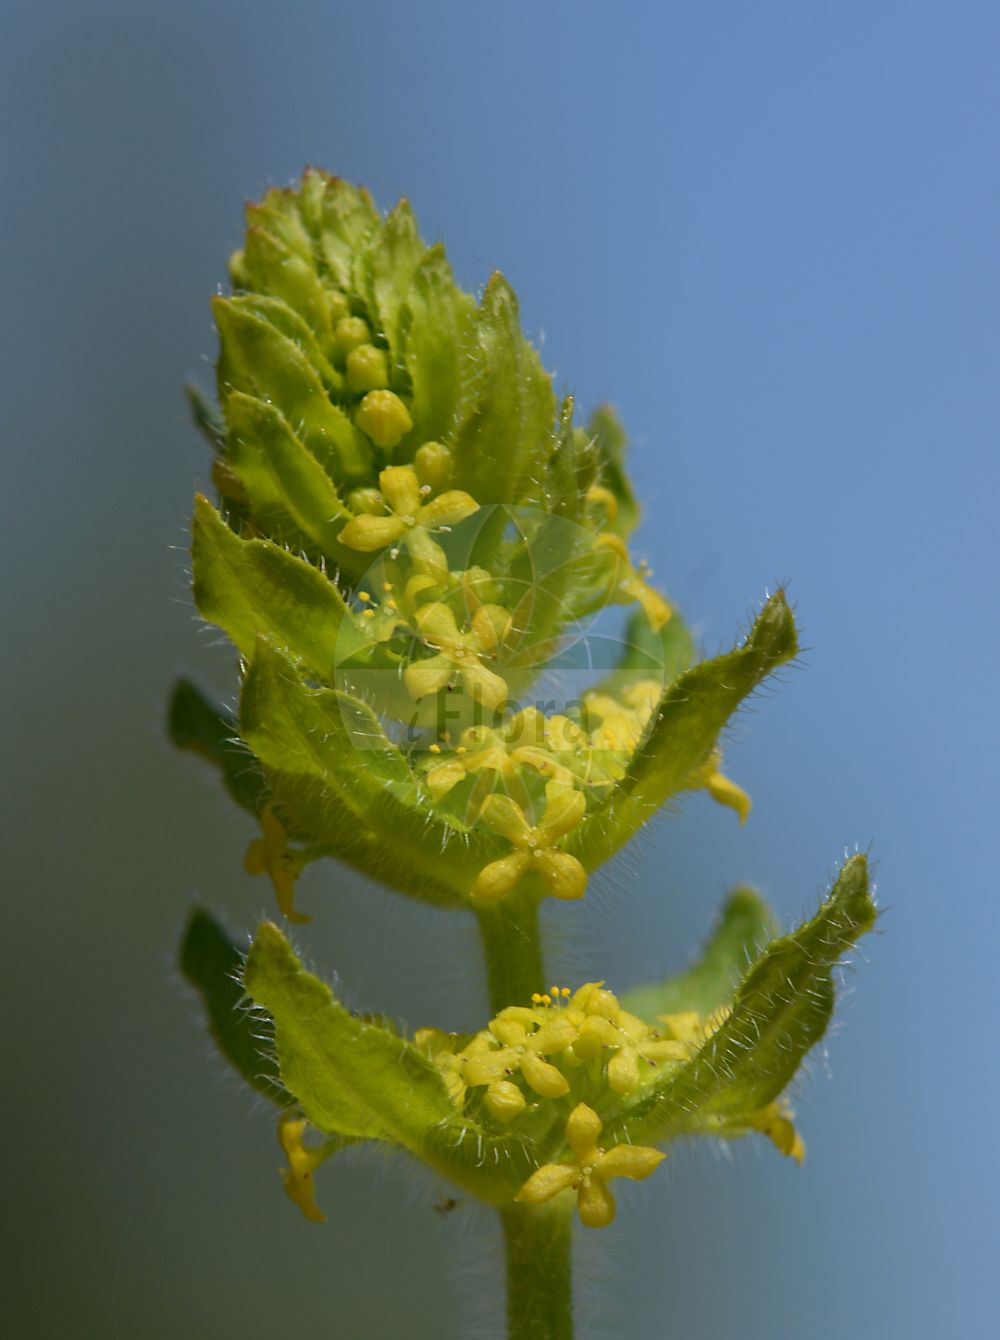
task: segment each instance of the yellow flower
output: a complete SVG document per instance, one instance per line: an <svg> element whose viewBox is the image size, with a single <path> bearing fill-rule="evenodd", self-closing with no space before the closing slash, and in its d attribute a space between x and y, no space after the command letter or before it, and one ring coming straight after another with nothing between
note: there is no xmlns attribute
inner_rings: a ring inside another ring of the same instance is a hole
<svg viewBox="0 0 1000 1340"><path fill-rule="evenodd" d="M672 1038L686 1047L689 1054L693 1054L719 1029L728 1017L731 1011L729 1005L722 1005L703 1017L695 1011L683 1011L658 1016L659 1020L664 1023Z"/></svg>
<svg viewBox="0 0 1000 1340"><path fill-rule="evenodd" d="M612 992L603 989L603 983L590 983L579 989L570 1007L579 1009L584 1016L573 1052L580 1060L588 1060L606 1050L614 1052L607 1064L608 1086L617 1093L628 1093L641 1081L640 1060L651 1066L667 1060L683 1061L688 1059L688 1049L683 1043L673 1039L665 1039L651 1026L637 1016L623 1009Z"/></svg>
<svg viewBox="0 0 1000 1340"><path fill-rule="evenodd" d="M502 782L504 790L525 809L531 801L522 776L522 765L527 765L550 780L573 781L572 773L560 766L545 748L537 749L526 745L527 740L546 741L549 725L555 718L548 719L536 708L530 706L515 714L500 730L476 724L463 731L458 747L453 755L427 773L426 781L434 799L439 800L468 777L475 775L478 779L468 799L468 814L473 821L478 815L489 794Z"/></svg>
<svg viewBox="0 0 1000 1340"><path fill-rule="evenodd" d="M423 638L438 654L430 658L411 663L404 672L404 683L415 700L445 688L456 674L460 677L466 693L492 711L500 710L508 699L507 681L483 665L482 657L495 655L502 643L509 624L510 614L500 606L482 605L473 614L469 631L460 632L452 609L440 602L433 602L416 610L415 621Z"/></svg>
<svg viewBox="0 0 1000 1340"><path fill-rule="evenodd" d="M753 1117L750 1123L751 1127L765 1134L783 1155L793 1158L800 1167L804 1160L806 1151L804 1141L796 1129L792 1119L793 1113L786 1099L779 1098L766 1106Z"/></svg>
<svg viewBox="0 0 1000 1340"><path fill-rule="evenodd" d="M632 566L624 540L610 531L598 535L595 543L598 547L610 551L613 556L613 570L612 585L621 595L625 602L636 601L640 604L652 629L658 631L663 628L672 616L673 611L664 597L649 584L642 572Z"/></svg>
<svg viewBox="0 0 1000 1340"><path fill-rule="evenodd" d="M310 1222L324 1223L326 1218L315 1202L313 1172L324 1160L326 1154L322 1146L309 1148L303 1144L302 1136L308 1124L305 1119L295 1117L293 1113L287 1112L280 1117L278 1125L278 1139L288 1161L288 1167L282 1168L280 1172L286 1193Z"/></svg>
<svg viewBox="0 0 1000 1340"><path fill-rule="evenodd" d="M741 824L745 823L752 806L751 799L746 791L721 772L721 751L715 749L711 753L705 763L696 770L688 784L693 789L705 789L716 802L734 810Z"/></svg>
<svg viewBox="0 0 1000 1340"><path fill-rule="evenodd" d="M614 1220L616 1209L614 1198L606 1184L611 1178L624 1176L634 1180L646 1179L659 1165L666 1155L654 1148L618 1144L607 1151L596 1144L603 1124L595 1111L582 1102L571 1113L566 1125L566 1138L573 1155L572 1163L543 1165L532 1175L515 1196L517 1202L536 1205L548 1202L567 1188L576 1191L578 1214L583 1225L590 1228L606 1227Z"/></svg>
<svg viewBox="0 0 1000 1340"><path fill-rule="evenodd" d="M486 1106L499 1121L509 1121L525 1108L524 1094L509 1078L518 1072L531 1089L541 1097L552 1099L562 1097L569 1091L568 1081L561 1071L545 1058L563 1052L573 1044L578 1030L566 1016L560 1013L539 1022L540 1012L517 1006L504 1009L490 1024L488 1031L479 1034L459 1055L462 1079L470 1087L487 1086Z"/></svg>
<svg viewBox="0 0 1000 1340"><path fill-rule="evenodd" d="M267 873L271 878L280 910L290 922L307 923L311 917L294 911L294 890L296 881L304 862L301 855L289 849L287 833L274 811L273 802L267 801L261 813L262 836L249 844L244 859L244 868L248 874L257 875Z"/></svg>
<svg viewBox="0 0 1000 1340"><path fill-rule="evenodd" d="M468 799L467 812L471 819L476 818L487 798L502 780L505 789L523 806L530 802L523 782L516 754L511 754L506 733L483 726L472 726L462 733L459 747L452 756L429 771L425 778L434 800L439 800L468 777L475 776L477 780Z"/></svg>
<svg viewBox="0 0 1000 1340"><path fill-rule="evenodd" d="M431 486L421 484L415 470L410 466L390 466L380 472L379 481L382 498L389 510L389 515L364 514L353 517L339 533L338 539L349 548L372 553L407 539L409 551L415 560L436 571L447 572L447 563L444 553L431 538L430 531L437 527L456 524L478 510L478 505L469 493L459 490L448 491L429 502L424 501Z"/></svg>
<svg viewBox="0 0 1000 1340"><path fill-rule="evenodd" d="M575 828L582 821L586 808L586 801L582 793L563 789L556 784L556 789L548 797L543 817L537 825L529 824L523 809L506 795L491 795L482 809L481 818L492 831L507 838L517 850L509 855L489 864L481 870L470 892L471 898L485 902L499 901L512 891L531 868L537 869L552 895L560 899L571 900L583 897L588 875L579 860L571 854L556 848L556 842Z"/></svg>

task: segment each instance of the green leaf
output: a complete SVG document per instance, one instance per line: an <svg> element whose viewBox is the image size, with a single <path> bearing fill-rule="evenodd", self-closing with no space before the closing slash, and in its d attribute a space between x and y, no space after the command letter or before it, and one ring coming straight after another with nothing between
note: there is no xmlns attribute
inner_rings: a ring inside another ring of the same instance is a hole
<svg viewBox="0 0 1000 1340"><path fill-rule="evenodd" d="M318 461L337 482L363 479L370 473L372 459L370 445L342 411L332 403L317 369L296 342L260 314L260 299L249 297L228 299L217 296L212 303L220 338L219 376L220 398L224 402L232 390L241 391L277 405Z"/></svg>
<svg viewBox="0 0 1000 1340"><path fill-rule="evenodd" d="M338 542L337 535L351 517L328 474L298 439L277 407L236 391L227 398L225 410L229 429L228 463L243 485L257 523L276 538L304 537L310 546L339 563L358 558Z"/></svg>
<svg viewBox="0 0 1000 1340"><path fill-rule="evenodd" d="M627 777L603 805L594 809L566 845L590 868L602 862L620 848L669 798L689 788L697 769L707 758L733 711L769 674L796 655L797 641L793 615L781 590L765 604L744 644L726 655L698 664L675 680L666 691L651 732L630 762Z"/></svg>
<svg viewBox="0 0 1000 1340"><path fill-rule="evenodd" d="M490 279L475 319L473 350L468 365L473 371L465 412L454 439L457 487L466 489L479 503L532 501L543 484L545 466L554 448L555 400L550 379L537 354L521 332L517 297L499 272Z"/></svg>
<svg viewBox="0 0 1000 1340"><path fill-rule="evenodd" d="M414 426L409 438L417 445L429 440L446 441L454 429L466 366L475 304L455 283L442 246L436 245L427 251L415 270L406 297L406 318L403 325L402 355L412 390L409 408Z"/></svg>
<svg viewBox="0 0 1000 1340"><path fill-rule="evenodd" d="M200 388L193 383L186 383L184 391L192 421L214 451L218 452L223 449L225 442L225 426L216 408Z"/></svg>
<svg viewBox="0 0 1000 1340"><path fill-rule="evenodd" d="M335 856L415 897L452 906L461 905L480 868L501 854L503 841L483 832L469 831L435 812L412 774L404 756L385 735L374 713L362 702L337 690L314 690L304 685L291 664L278 650L261 641L245 680L240 709L241 734L266 768L274 790L284 808L315 844L329 848Z"/></svg>
<svg viewBox="0 0 1000 1340"><path fill-rule="evenodd" d="M275 187L268 191L260 202L247 204L245 214L248 230L258 229L270 233L287 252L307 261L312 258L313 251L311 239L301 217L299 208L300 200L299 194L296 190Z"/></svg>
<svg viewBox="0 0 1000 1340"><path fill-rule="evenodd" d="M338 657L346 657L367 644L336 586L314 567L267 540L241 540L228 527L208 499L197 496L192 532L193 588L195 602L202 616L222 628L245 656L252 655L259 635L267 636L320 677L332 681Z"/></svg>
<svg viewBox="0 0 1000 1340"><path fill-rule="evenodd" d="M218 301L232 303L239 319L255 318L288 340L296 348L329 394L343 391L343 377L327 359L315 334L300 314L283 300L266 293L247 292L233 298ZM268 377L271 373L271 369L245 369L240 366L238 356L233 360L238 375L251 382L256 377ZM224 358L230 358L230 350L224 350Z"/></svg>
<svg viewBox="0 0 1000 1340"><path fill-rule="evenodd" d="M287 245L261 226L248 229L244 254L244 261L250 289L281 299L303 319L314 333L323 349L328 349L331 336L329 309L324 288L316 272L312 255L307 259L291 250Z"/></svg>
<svg viewBox="0 0 1000 1340"><path fill-rule="evenodd" d="M170 702L168 716L168 730L172 743L178 748L197 754L219 769L226 789L238 805L257 816L265 787L263 776L257 763L238 736L238 728L235 718L213 706L191 682L181 678L175 685Z"/></svg>
<svg viewBox="0 0 1000 1340"><path fill-rule="evenodd" d="M814 917L795 932L772 942L751 968L736 991L729 1016L689 1062L662 1069L655 1079L629 1094L606 1119L607 1139L627 1137L640 1143L690 1132L736 1134L746 1129L750 1118L785 1090L807 1053L825 1033L835 1002L833 968L858 938L873 927L877 915L869 891L866 859L859 854L846 862L834 887Z"/></svg>
<svg viewBox="0 0 1000 1340"><path fill-rule="evenodd" d="M348 289L351 284L355 257L362 247L368 234L378 226L380 218L369 193L342 180L319 173L306 173L302 198L304 214L319 242L319 247L334 280L341 288Z"/></svg>
<svg viewBox="0 0 1000 1340"><path fill-rule="evenodd" d="M656 677L662 676L663 684L670 684L691 666L694 659L694 641L682 616L675 609L666 624L659 630L653 629L643 611L637 610L630 616L624 640L624 655L619 669L635 678L647 678L651 670Z"/></svg>
<svg viewBox="0 0 1000 1340"><path fill-rule="evenodd" d="M716 927L697 961L684 972L661 983L636 988L623 998L622 1003L626 1009L650 1022L660 1015L693 1011L704 1017L731 1000L737 983L778 929L772 911L756 892L748 888L738 888L730 894Z"/></svg>
<svg viewBox="0 0 1000 1340"><path fill-rule="evenodd" d="M265 922L259 929L247 959L243 980L249 996L273 1018L281 1078L315 1128L329 1135L394 1141L471 1193L495 1204L508 1202L535 1166L527 1140L515 1130L499 1135L456 1113L437 1069L415 1046L375 1020L348 1012L323 981L306 971L277 927Z"/></svg>
<svg viewBox="0 0 1000 1340"><path fill-rule="evenodd" d="M188 919L180 949L180 968L187 981L199 993L206 1013L209 1030L221 1053L250 1086L285 1109L294 1105L294 1100L281 1084L276 1074L268 1074L268 1060L257 1035L260 1025L253 1019L246 1006L246 994L240 982L245 955L212 917L204 909L194 909Z"/></svg>
<svg viewBox="0 0 1000 1340"><path fill-rule="evenodd" d="M314 1126L325 1134L393 1140L415 1153L421 1153L428 1128L451 1117L454 1111L438 1072L417 1049L390 1030L347 1012L325 984L304 969L280 931L270 923L264 923L258 931L245 964L244 983L248 995L273 1018L281 1078Z"/></svg>
<svg viewBox="0 0 1000 1340"><path fill-rule="evenodd" d="M623 636L619 639L600 639L592 636L587 641L593 648L593 661L596 666L611 663L613 655L617 653L617 664L593 689L593 693L620 696L625 689L641 680L654 680L666 688L691 666L694 652L694 643L689 629L678 611L674 610L667 624L660 630L653 630L643 610L636 610L629 618ZM608 655L602 655L606 641Z"/></svg>
<svg viewBox="0 0 1000 1340"><path fill-rule="evenodd" d="M425 251L412 210L407 200L402 198L367 244L366 271L370 278L370 299L380 332L389 345L394 370L402 367L401 351L405 300L411 287L415 270Z"/></svg>
<svg viewBox="0 0 1000 1340"><path fill-rule="evenodd" d="M593 414L587 428L593 438L601 462L600 483L614 495L617 503L617 515L609 528L626 538L634 529L640 518L640 509L624 467L624 457L627 439L624 429L614 409L609 405L601 405Z"/></svg>

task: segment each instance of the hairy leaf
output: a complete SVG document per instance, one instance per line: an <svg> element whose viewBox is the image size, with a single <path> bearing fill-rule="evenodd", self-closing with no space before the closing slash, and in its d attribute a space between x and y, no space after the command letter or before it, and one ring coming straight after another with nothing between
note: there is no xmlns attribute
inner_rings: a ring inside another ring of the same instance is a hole
<svg viewBox="0 0 1000 1340"><path fill-rule="evenodd" d="M249 1085L282 1107L293 1107L294 1100L281 1084L264 1054L256 1031L258 1027L246 1007L246 995L240 981L245 955L208 912L202 909L194 909L189 917L180 948L180 968L185 978L201 997L210 1032L221 1053Z"/></svg>
<svg viewBox="0 0 1000 1340"><path fill-rule="evenodd" d="M246 962L244 981L248 995L273 1018L281 1077L313 1125L328 1135L389 1140L397 1143L464 1188L492 1203L508 1201L534 1165L524 1138L514 1131L501 1135L485 1131L478 1123L457 1115L438 1072L417 1048L379 1021L349 1013L322 981L305 970L277 926L265 922L258 931Z"/></svg>
<svg viewBox="0 0 1000 1340"><path fill-rule="evenodd" d="M504 277L495 273L486 287L475 319L471 395L455 437L457 486L469 491L480 503L530 501L543 495L545 465L554 448L555 400L550 380L537 354L521 332L517 299Z"/></svg>
<svg viewBox="0 0 1000 1340"><path fill-rule="evenodd" d="M305 544L339 564L357 561L357 554L340 545L337 538L350 516L328 474L299 440L279 410L257 398L236 391L227 398L225 411L228 428L228 462L244 487L256 522L277 539L304 538Z"/></svg>
<svg viewBox="0 0 1000 1340"><path fill-rule="evenodd" d="M377 319L378 331L389 344L394 369L402 368L401 352L404 317L404 303L411 286L414 272L425 251L417 229L416 221L408 201L401 200L368 242L366 264L369 277L371 306Z"/></svg>
<svg viewBox="0 0 1000 1340"><path fill-rule="evenodd" d="M499 856L503 842L488 833L467 831L435 814L398 748L385 735L375 715L365 704L337 690L315 690L305 686L288 660L276 649L261 641L244 684L240 712L241 734L275 779L275 790L315 844L332 847L346 861L414 896L453 905L460 904L482 866ZM345 814L353 814L354 840L343 850ZM324 819L328 809L331 822L329 830Z"/></svg>
<svg viewBox="0 0 1000 1340"><path fill-rule="evenodd" d="M591 812L571 840L571 849L590 869L617 851L669 798L689 788L700 765L706 760L731 714L767 676L797 653L797 640L793 616L782 591L777 592L765 605L744 644L730 653L696 665L673 682L662 698L652 730L630 763L627 776L613 795L600 807Z"/></svg>
<svg viewBox="0 0 1000 1340"><path fill-rule="evenodd" d="M266 635L321 678L332 680L335 665L367 644L337 587L314 567L267 540L242 540L232 532L206 498L196 497L192 547L195 602L202 617L222 627L243 654L252 655L258 636Z"/></svg>
<svg viewBox="0 0 1000 1340"><path fill-rule="evenodd" d="M634 529L640 520L640 510L624 467L624 458L627 438L620 420L611 405L602 405L592 414L587 430L593 437L600 462L600 484L611 492L617 504L617 513L609 528L626 538Z"/></svg>
<svg viewBox="0 0 1000 1340"><path fill-rule="evenodd" d="M682 1133L732 1134L746 1128L749 1118L784 1091L807 1053L825 1033L835 1002L833 967L858 938L875 924L876 911L869 892L867 862L861 854L846 862L833 889L814 917L793 933L772 942L749 970L734 995L730 1015L689 1062L664 1069L657 1078L629 1094L606 1118L611 1135L627 1134L635 1142L665 1139Z"/></svg>
<svg viewBox="0 0 1000 1340"><path fill-rule="evenodd" d="M237 722L231 715L214 707L189 680L181 679L176 682L170 701L168 716L168 730L172 742L176 747L196 754L218 768L227 790L236 803L254 815L258 813L265 786L259 765L239 739Z"/></svg>
<svg viewBox="0 0 1000 1340"><path fill-rule="evenodd" d="M661 983L636 988L622 999L624 1007L644 1019L651 1020L662 1014L693 1011L704 1017L720 1006L729 1002L740 979L765 945L778 931L772 911L755 891L740 887L730 894L713 933L696 961L684 972Z"/></svg>
<svg viewBox="0 0 1000 1340"><path fill-rule="evenodd" d="M371 449L365 438L332 401L314 363L296 342L275 325L273 307L267 320L261 313L260 300L248 297L229 299L218 297L212 301L221 343L219 366L220 398L223 402L232 391L241 391L266 401L273 401L331 477L339 482L365 478L371 467ZM286 314L285 325L292 317L308 335L307 327L283 304Z"/></svg>
<svg viewBox="0 0 1000 1340"><path fill-rule="evenodd" d="M318 241L320 251L334 281L342 288L348 288L351 282L355 257L362 248L366 237L380 224L380 216L368 192L345 181L317 172L308 172L303 179L302 205L305 217Z"/></svg>
<svg viewBox="0 0 1000 1340"><path fill-rule="evenodd" d="M328 303L306 238L307 252L305 256L259 222L248 230L244 255L244 264L251 289L281 299L305 321L323 349L329 352L331 329Z"/></svg>
<svg viewBox="0 0 1000 1340"><path fill-rule="evenodd" d="M439 1074L417 1049L387 1029L351 1014L337 1001L327 986L303 968L279 930L269 922L260 926L247 959L244 975L245 991L274 1019L277 1050L282 1079L314 1126L326 1134L373 1138L392 1138L415 1153L421 1150L427 1128L451 1116L452 1108Z"/></svg>
<svg viewBox="0 0 1000 1340"><path fill-rule="evenodd" d="M455 284L443 247L436 245L427 251L413 273L412 280L406 295L406 318L403 322L402 353L412 392L409 408L414 426L409 439L417 446L428 440L449 441L454 429L469 349L471 326L475 305L472 299Z"/></svg>

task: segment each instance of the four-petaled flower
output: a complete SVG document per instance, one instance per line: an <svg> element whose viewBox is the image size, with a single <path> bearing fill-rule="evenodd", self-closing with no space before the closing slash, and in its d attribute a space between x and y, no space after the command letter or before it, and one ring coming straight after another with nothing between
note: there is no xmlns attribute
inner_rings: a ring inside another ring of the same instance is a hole
<svg viewBox="0 0 1000 1340"><path fill-rule="evenodd" d="M674 1039L666 1039L642 1019L622 1008L612 992L602 989L603 983L592 983L581 988L574 998L574 1004L585 1014L573 1050L578 1058L586 1060L596 1056L606 1049L614 1052L606 1067L609 1087L617 1093L628 1093L641 1082L640 1060L652 1065L666 1061L685 1061L690 1054L685 1043Z"/></svg>
<svg viewBox="0 0 1000 1340"><path fill-rule="evenodd" d="M418 699L443 689L458 675L468 696L492 711L500 711L507 701L508 691L506 681L483 664L482 657L496 655L510 625L510 613L498 605L481 605L473 614L469 631L460 631L453 610L441 602L432 602L416 610L415 621L424 640L437 654L427 659L412 662L404 671L404 681L411 696Z"/></svg>
<svg viewBox="0 0 1000 1340"><path fill-rule="evenodd" d="M556 848L556 842L579 825L586 811L586 800L581 792L567 790L556 782L547 797L546 807L540 823L533 825L529 823L522 808L508 796L493 794L486 800L480 818L494 832L508 839L517 850L485 866L480 872L470 892L471 898L486 902L498 901L511 892L531 868L536 869L555 897L568 901L582 897L587 883L586 870L576 856Z"/></svg>
<svg viewBox="0 0 1000 1340"><path fill-rule="evenodd" d="M596 1143L603 1124L595 1111L582 1102L571 1113L566 1125L566 1139L573 1156L573 1163L544 1164L532 1175L514 1197L517 1202L534 1205L548 1202L564 1190L573 1189L577 1194L577 1208L581 1222L588 1228L606 1227L615 1219L615 1199L606 1184L611 1178L624 1176L636 1181L649 1177L666 1156L652 1147L617 1145L605 1151Z"/></svg>
<svg viewBox="0 0 1000 1340"><path fill-rule="evenodd" d="M524 1093L509 1079L518 1071L531 1089L542 1098L562 1098L569 1090L568 1080L559 1069L544 1058L564 1051L576 1040L577 1030L566 1016L558 1013L537 1027L538 1019L536 1010L515 1006L504 1009L489 1025L489 1034L479 1034L461 1055L463 1080L470 1087L487 1085L486 1104L491 1113L501 1121L509 1121L525 1107Z"/></svg>
<svg viewBox="0 0 1000 1340"><path fill-rule="evenodd" d="M452 489L429 501L425 501L431 486L421 485L415 470L409 466L389 466L379 473L381 498L389 509L390 515L363 514L353 517L338 534L340 542L352 549L373 552L397 544L405 537L411 556L432 571L448 573L448 563L442 550L431 537L430 532L437 527L455 525L478 510L478 504L467 492Z"/></svg>

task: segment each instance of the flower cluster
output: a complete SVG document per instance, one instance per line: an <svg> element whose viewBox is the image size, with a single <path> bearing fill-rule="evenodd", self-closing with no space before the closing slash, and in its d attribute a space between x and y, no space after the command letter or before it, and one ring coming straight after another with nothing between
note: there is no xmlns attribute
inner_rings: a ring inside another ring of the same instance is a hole
<svg viewBox="0 0 1000 1340"><path fill-rule="evenodd" d="M522 1113L530 1101L606 1089L626 1094L640 1082L640 1066L654 1067L664 1062L688 1060L693 1036L683 1040L672 1033L669 1020L660 1030L627 1011L603 982L588 982L575 991L554 986L547 994L536 994L530 1005L508 1005L469 1041L433 1030L419 1031L414 1041L428 1052L445 1077L455 1105L465 1109L471 1091L486 1089L479 1097L496 1120L507 1122Z"/></svg>
<svg viewBox="0 0 1000 1340"><path fill-rule="evenodd" d="M629 550L639 511L623 468L624 435L608 409L579 426L571 398L557 404L550 378L518 326L516 298L499 275L490 280L479 304L456 286L441 248L423 245L407 202L382 219L365 191L311 169L295 191L273 191L249 209L246 244L230 261L234 292L212 302L220 338L218 389L221 416L196 397L197 418L212 442L223 513L199 503L194 529L195 597L203 613L230 633L249 661L245 692L262 696L261 655L288 659L273 681L286 701L266 703L266 716L312 714L304 695L319 688L336 694L346 716L369 711L373 728L362 733L392 772L394 799L422 823L427 853L463 843L479 857L445 889L429 875L435 901L495 902L522 888L535 897L580 898L591 870L673 791L702 788L745 818L750 801L720 772L716 725L693 738L687 766L658 773L627 808L629 821L610 837L606 815L641 754L665 748L656 736L670 684L689 666L691 642L677 612ZM374 822L351 776L356 764L333 744L293 756L272 731L263 743L244 712L239 734L264 768L263 835L248 853L247 870L271 875L284 913L293 908L293 879L306 862L330 851L408 893L407 883L379 854L399 826L387 820L379 842L345 841L342 833ZM623 638L594 633L595 620L614 603L635 610ZM305 802L304 770L320 782L330 801ZM572 688L543 698L540 681L570 676Z"/></svg>
<svg viewBox="0 0 1000 1340"><path fill-rule="evenodd" d="M633 1094L644 1084L655 1086L658 1075L690 1062L729 1018L729 1007L722 1006L701 1017L696 1011L666 1013L653 1026L622 1006L617 996L598 980L575 989L555 986L534 996L530 1004L507 1006L471 1039L429 1028L417 1031L414 1042L440 1073L456 1110L473 1118L487 1116L504 1128L548 1101L561 1112L571 1107L566 1124L566 1140L574 1158L570 1164L548 1163L533 1174L517 1194L518 1201L537 1205L572 1186L579 1192L580 1220L589 1227L605 1226L614 1218L614 1201L604 1184L610 1176L646 1177L664 1156L653 1149L621 1147L609 1152L597 1148L596 1139L602 1124L595 1108L603 1110L618 1097ZM805 1148L794 1127L787 1101L779 1098L741 1120L741 1128L764 1132L781 1152L801 1162ZM720 1122L718 1134L728 1133Z"/></svg>
<svg viewBox="0 0 1000 1340"><path fill-rule="evenodd" d="M345 1144L399 1148L529 1230L575 1206L585 1227L606 1227L616 1214L610 1181L649 1177L672 1139L699 1134L727 1140L760 1133L796 1162L805 1154L785 1095L803 1058L822 1036L833 1008L835 964L875 919L863 857L852 858L813 919L784 937L752 890L734 892L702 957L677 977L618 997L602 980L530 994L544 977L539 902L582 898L591 875L678 794L701 790L746 821L751 800L723 771L719 741L733 712L798 649L794 618L781 590L767 598L746 635L730 651L700 663L683 618L631 547L640 512L625 469L625 433L606 407L581 424L571 396L557 402L551 377L521 330L515 294L494 274L477 300L456 285L442 247L424 245L407 201L383 218L365 191L311 169L294 190L272 191L248 210L245 246L231 258L232 293L212 301L219 338L217 408L193 391L195 418L211 444L218 506L199 496L192 528L193 594L202 617L225 630L241 656L238 711L222 712L184 683L170 707L173 739L216 764L231 795L254 818L245 871L270 877L285 920L308 920L295 906L296 879L309 862L330 856L405 896L474 915L485 950L493 1018L472 1036L426 1028L409 1037L377 1015L353 1013L303 965L277 925L261 924L247 956L202 912L188 925L181 965L204 999L215 1038L248 1083L279 1106L284 1188L308 1219L319 1220L313 1173ZM261 1058L260 1017L274 1050L274 1067Z"/></svg>

